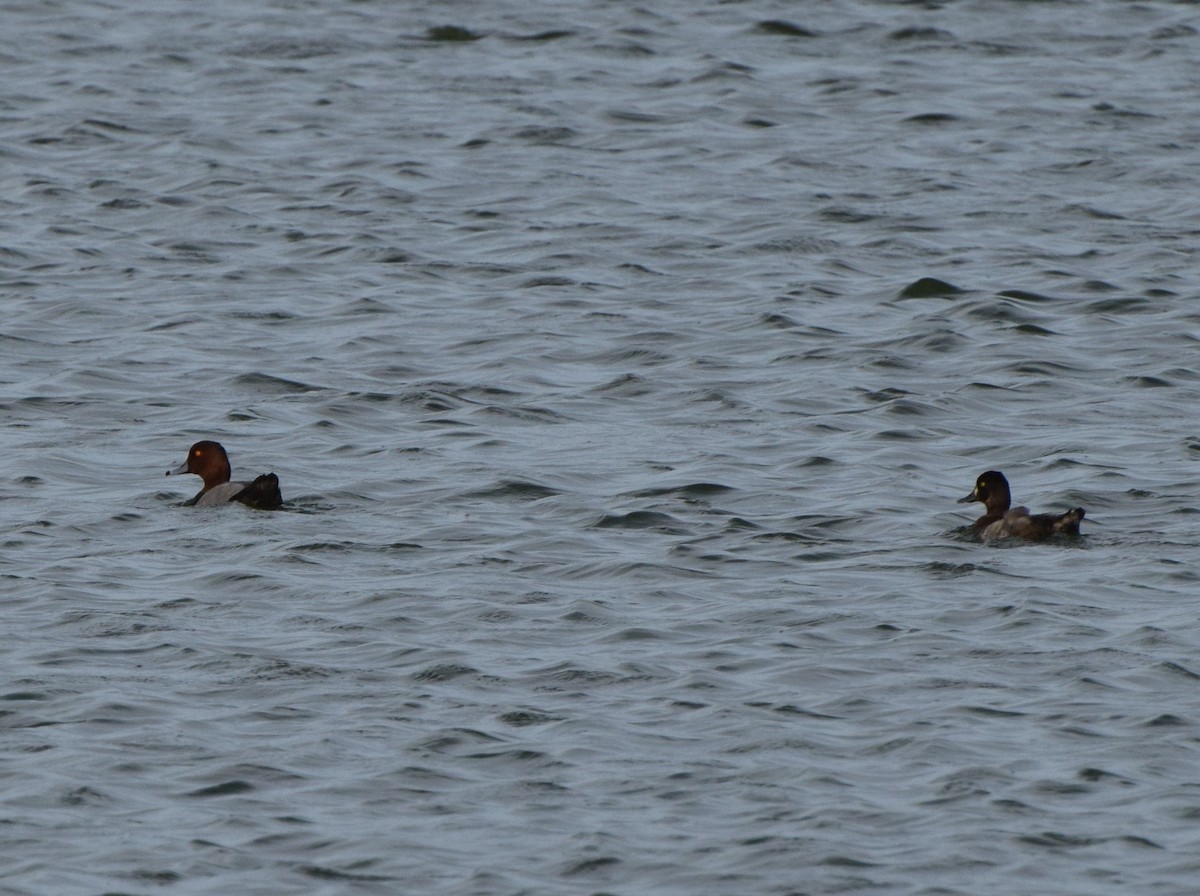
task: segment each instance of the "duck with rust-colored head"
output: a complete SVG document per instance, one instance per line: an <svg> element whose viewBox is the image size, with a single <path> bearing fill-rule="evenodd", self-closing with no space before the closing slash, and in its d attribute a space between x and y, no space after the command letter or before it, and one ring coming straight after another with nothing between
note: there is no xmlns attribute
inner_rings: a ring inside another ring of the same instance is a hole
<svg viewBox="0 0 1200 896"><path fill-rule="evenodd" d="M1008 481L1002 473L993 470L985 472L979 476L971 493L960 499L957 503L982 502L986 509L985 514L973 523L973 531L986 541L1008 538L1018 538L1030 541L1043 541L1056 534L1079 535L1080 521L1085 517L1085 510L1079 506L1060 515L1050 514L1033 515L1023 506L1011 507L1011 495Z"/></svg>
<svg viewBox="0 0 1200 896"><path fill-rule="evenodd" d="M189 473L200 476L205 484L202 490L185 505L200 507L215 506L235 502L255 509L266 510L281 509L282 499L276 474L270 473L261 475L251 482L231 481L231 468L225 449L215 441L205 440L196 443L189 449L187 459L178 468L166 471L168 476Z"/></svg>

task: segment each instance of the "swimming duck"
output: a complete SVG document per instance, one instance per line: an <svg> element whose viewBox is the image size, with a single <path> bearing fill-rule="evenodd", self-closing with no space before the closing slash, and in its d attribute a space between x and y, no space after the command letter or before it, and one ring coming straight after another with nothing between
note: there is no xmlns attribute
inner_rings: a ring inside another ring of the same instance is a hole
<svg viewBox="0 0 1200 896"><path fill-rule="evenodd" d="M1020 506L1010 508L1011 498L1009 484L1003 474L995 470L985 472L979 476L972 492L961 499L956 503L981 502L986 506L986 514L974 522L973 529L983 540L993 540L1008 537L1021 538L1032 541L1044 540L1055 534L1079 535L1079 526L1086 513L1082 507L1075 508L1061 515L1049 514L1031 515L1026 507Z"/></svg>
<svg viewBox="0 0 1200 896"><path fill-rule="evenodd" d="M231 468L225 449L215 441L205 440L196 443L189 449L187 459L176 469L167 471L166 476L190 473L198 475L204 480L204 487L186 506L206 507L236 502L255 509L272 510L281 508L282 501L277 475L273 473L260 475L252 482L231 482Z"/></svg>

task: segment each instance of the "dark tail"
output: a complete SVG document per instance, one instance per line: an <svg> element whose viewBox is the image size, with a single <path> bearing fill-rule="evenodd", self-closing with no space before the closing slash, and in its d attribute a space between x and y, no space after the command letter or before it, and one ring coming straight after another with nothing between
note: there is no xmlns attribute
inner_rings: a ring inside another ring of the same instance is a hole
<svg viewBox="0 0 1200 896"><path fill-rule="evenodd" d="M1084 517L1086 512L1084 508L1077 507L1061 515L1054 523L1054 531L1066 534L1076 535L1080 534L1079 530L1080 522Z"/></svg>
<svg viewBox="0 0 1200 896"><path fill-rule="evenodd" d="M279 486L278 477L273 472L259 476L232 499L254 509L265 510L276 510L281 508L283 502Z"/></svg>

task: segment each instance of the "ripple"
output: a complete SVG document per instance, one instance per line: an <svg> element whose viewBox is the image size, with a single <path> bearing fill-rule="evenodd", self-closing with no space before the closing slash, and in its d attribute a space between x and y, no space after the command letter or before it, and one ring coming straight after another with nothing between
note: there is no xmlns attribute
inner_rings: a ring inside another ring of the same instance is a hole
<svg viewBox="0 0 1200 896"><path fill-rule="evenodd" d="M593 527L599 529L624 529L639 530L652 529L675 534L680 534L685 531L676 518L666 513L651 511L640 510L622 514L606 514L594 523Z"/></svg>

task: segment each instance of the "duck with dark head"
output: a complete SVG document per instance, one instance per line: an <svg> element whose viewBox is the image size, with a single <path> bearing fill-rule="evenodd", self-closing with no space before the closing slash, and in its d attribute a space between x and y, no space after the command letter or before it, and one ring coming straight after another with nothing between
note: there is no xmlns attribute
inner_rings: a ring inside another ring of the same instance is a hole
<svg viewBox="0 0 1200 896"><path fill-rule="evenodd" d="M1002 473L993 470L982 473L977 479L973 491L959 500L957 503L982 502L986 509L985 514L974 522L972 527L975 533L987 541L1009 538L1018 538L1030 541L1043 541L1057 534L1078 536L1080 523L1086 512L1080 506L1061 514L1032 514L1023 506L1011 507L1011 495L1008 481Z"/></svg>
<svg viewBox="0 0 1200 896"><path fill-rule="evenodd" d="M187 459L178 468L166 471L168 476L189 473L200 476L204 484L202 490L185 505L200 507L215 506L235 502L259 510L274 510L282 508L282 501L277 474L269 473L259 476L251 482L231 481L231 468L225 449L215 441L205 440L196 443L189 449Z"/></svg>

